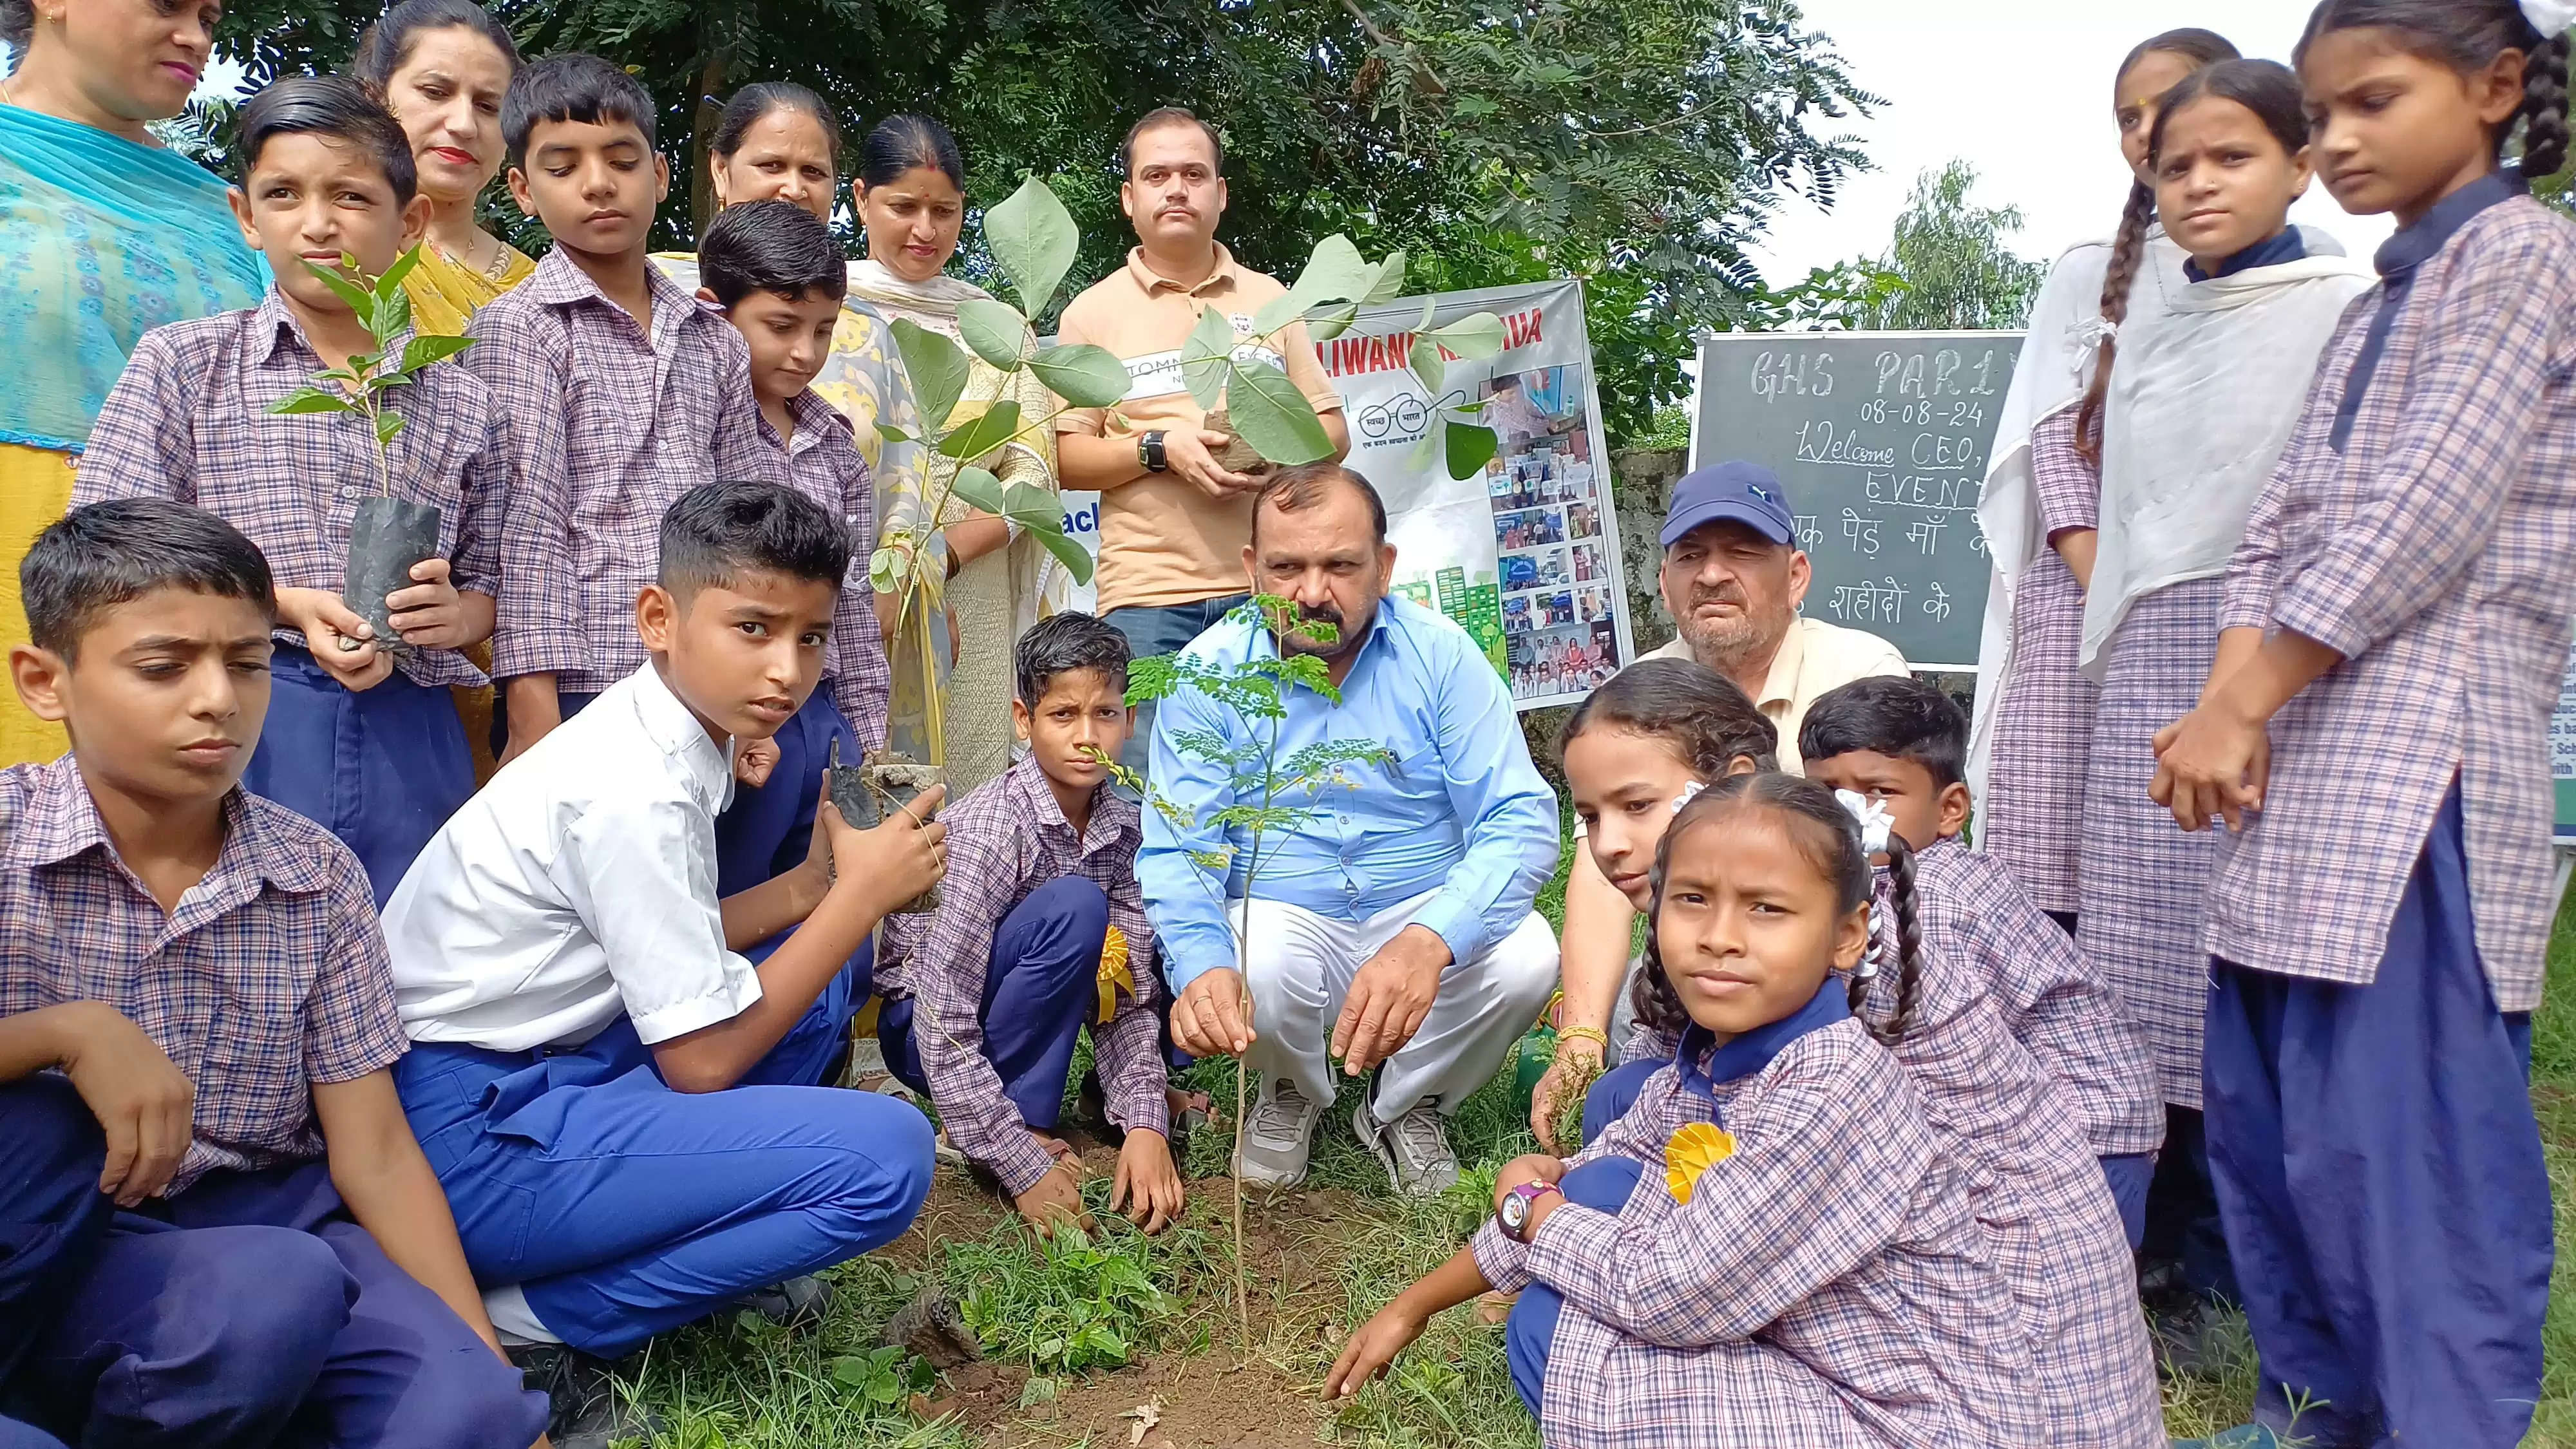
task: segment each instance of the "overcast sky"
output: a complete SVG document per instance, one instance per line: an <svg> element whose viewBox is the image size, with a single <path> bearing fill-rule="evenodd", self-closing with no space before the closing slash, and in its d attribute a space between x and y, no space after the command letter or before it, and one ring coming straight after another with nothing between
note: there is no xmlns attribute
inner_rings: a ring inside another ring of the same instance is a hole
<svg viewBox="0 0 2576 1449"><path fill-rule="evenodd" d="M1888 99L1874 117L1853 126L1876 169L1848 181L1832 213L1793 198L1777 213L1759 257L1774 284L1796 281L1814 266L1882 251L1917 174L1963 156L1980 172L1974 197L1988 206L2020 206L2027 222L2013 249L2044 262L2074 243L2114 231L2128 182L2111 116L2112 72L2132 45L2161 30L2194 24L2217 29L2248 55L2286 61L2313 0L2195 0L2139 6L2087 0L1801 0L1809 25L1832 37L1858 86ZM2366 256L2392 229L2384 217L2349 217L2316 185L2293 219L2332 232L2353 255Z"/></svg>

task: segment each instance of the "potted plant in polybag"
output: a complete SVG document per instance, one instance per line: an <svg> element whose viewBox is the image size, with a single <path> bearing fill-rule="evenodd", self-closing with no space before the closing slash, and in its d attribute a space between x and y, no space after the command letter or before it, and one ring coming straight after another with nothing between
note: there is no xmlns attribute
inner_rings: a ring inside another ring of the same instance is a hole
<svg viewBox="0 0 2576 1449"><path fill-rule="evenodd" d="M388 394L431 366L451 358L473 345L472 338L411 334L411 305L402 283L420 259L417 246L379 277L369 278L353 257L344 253L338 269L305 263L353 312L375 342L374 352L351 357L346 366L318 372L308 384L266 410L275 415L354 414L369 428L375 471L371 489L355 504L341 596L347 606L371 626L377 646L399 655L410 649L392 626L388 595L413 586L412 569L439 554L444 515L438 506L395 497L390 446L408 424L392 407ZM370 641L341 637L338 648L353 653Z"/></svg>

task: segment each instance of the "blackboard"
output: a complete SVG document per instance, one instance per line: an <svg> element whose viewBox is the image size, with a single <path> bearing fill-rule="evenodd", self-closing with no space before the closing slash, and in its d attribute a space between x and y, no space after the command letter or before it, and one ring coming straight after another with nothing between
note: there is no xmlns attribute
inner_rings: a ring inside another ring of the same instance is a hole
<svg viewBox="0 0 2576 1449"><path fill-rule="evenodd" d="M1739 459L1760 463L1780 475L1814 573L1803 612L1887 638L1919 669L1972 669L1977 658L1991 563L1975 515L2000 413L2023 337L2010 332L1726 334L1702 343L1692 467Z"/></svg>

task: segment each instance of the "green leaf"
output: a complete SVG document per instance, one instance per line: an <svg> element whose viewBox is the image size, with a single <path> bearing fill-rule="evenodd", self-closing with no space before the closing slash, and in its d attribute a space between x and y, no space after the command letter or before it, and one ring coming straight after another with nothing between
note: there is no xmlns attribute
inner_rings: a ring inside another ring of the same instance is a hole
<svg viewBox="0 0 2576 1449"><path fill-rule="evenodd" d="M935 432L944 428L965 388L970 369L969 359L956 343L942 335L919 326L908 319L898 318L892 323L892 331L922 415L927 425Z"/></svg>
<svg viewBox="0 0 2576 1449"><path fill-rule="evenodd" d="M1355 323L1359 310L1358 303L1339 303L1319 309L1308 320L1308 334L1310 341L1318 342L1330 340L1343 334Z"/></svg>
<svg viewBox="0 0 2576 1449"><path fill-rule="evenodd" d="M475 344L470 337L431 335L413 337L405 346L401 361L396 371L406 378L427 367L462 353Z"/></svg>
<svg viewBox="0 0 2576 1449"><path fill-rule="evenodd" d="M1074 219L1047 183L1032 174L1011 197L988 210L983 221L986 244L1021 296L1025 315L1035 317L1042 313L1076 258L1080 238Z"/></svg>
<svg viewBox="0 0 2576 1449"><path fill-rule="evenodd" d="M1452 353L1462 358L1477 359L1491 357L1502 351L1505 335L1502 320L1491 312L1481 312L1456 320L1429 333Z"/></svg>
<svg viewBox="0 0 2576 1449"><path fill-rule="evenodd" d="M1042 383L1066 403L1079 407L1110 407L1125 399L1131 381L1121 361L1106 349L1085 344L1048 348L1031 359L1028 365Z"/></svg>
<svg viewBox="0 0 2576 1449"><path fill-rule="evenodd" d="M1452 479L1463 480L1483 470L1498 452L1498 438L1495 429L1448 418L1443 425L1447 469Z"/></svg>
<svg viewBox="0 0 2576 1449"><path fill-rule="evenodd" d="M374 430L380 448L389 448L392 442L406 428L406 422L400 415L390 411L380 411L374 418Z"/></svg>
<svg viewBox="0 0 2576 1449"><path fill-rule="evenodd" d="M903 581L898 571L903 557L902 553L892 548L879 548L869 558L869 580L872 591L887 594L900 593Z"/></svg>
<svg viewBox="0 0 2576 1449"><path fill-rule="evenodd" d="M1060 527L1052 531L1031 528L1030 532L1047 551L1062 564L1077 586L1089 585L1093 577L1094 561L1090 551L1079 541L1064 533Z"/></svg>
<svg viewBox="0 0 2576 1449"><path fill-rule="evenodd" d="M1372 305L1393 301L1402 294L1408 267L1408 256L1405 250L1399 249L1388 254L1381 262L1366 296L1361 300Z"/></svg>
<svg viewBox="0 0 2576 1449"><path fill-rule="evenodd" d="M1308 292L1307 309L1326 302L1363 301L1375 283L1377 269L1370 266L1347 236L1336 232L1318 242L1299 278L1297 287Z"/></svg>
<svg viewBox="0 0 2576 1449"><path fill-rule="evenodd" d="M1277 465L1292 466L1326 458L1333 446L1312 404L1282 369L1264 364L1250 364L1238 368L1229 399L1229 418L1240 437L1265 459Z"/></svg>
<svg viewBox="0 0 2576 1449"><path fill-rule="evenodd" d="M889 443L901 444L913 441L912 435L903 429L889 423L880 422L875 426L880 438Z"/></svg>
<svg viewBox="0 0 2576 1449"><path fill-rule="evenodd" d="M867 1359L859 1356L840 1356L831 1361L830 1372L833 1379L843 1386L855 1389L864 1386L872 1376L873 1367Z"/></svg>
<svg viewBox="0 0 2576 1449"><path fill-rule="evenodd" d="M1005 399L994 403L983 412L946 435L939 444L939 452L951 458L968 459L981 457L1009 443L1022 430L1020 405L1015 400ZM1002 510L987 508L988 513Z"/></svg>
<svg viewBox="0 0 2576 1449"><path fill-rule="evenodd" d="M397 289L390 296L378 297L371 322L371 333L377 340L380 353L390 353L393 345L411 327L412 313L409 293Z"/></svg>
<svg viewBox="0 0 2576 1449"><path fill-rule="evenodd" d="M331 291L352 310L363 323L371 324L375 312L374 299L370 292L349 278L338 268L325 267L306 258L302 263L326 284ZM343 260L353 271L356 265L354 259L344 256Z"/></svg>
<svg viewBox="0 0 2576 1449"><path fill-rule="evenodd" d="M1022 314L1002 303L984 297L962 303L958 316L960 334L968 346L987 363L1006 372L1016 370L1022 363L1030 347L1030 330Z"/></svg>
<svg viewBox="0 0 2576 1449"><path fill-rule="evenodd" d="M1429 334L1417 333L1411 349L1408 366L1430 392L1436 395L1440 392L1445 374L1445 364L1438 345Z"/></svg>
<svg viewBox="0 0 2576 1449"><path fill-rule="evenodd" d="M1186 386L1202 411L1214 411L1225 398L1227 381L1233 369L1234 332L1229 315L1214 305L1205 307L1184 344L1181 366Z"/></svg>
<svg viewBox="0 0 2576 1449"><path fill-rule="evenodd" d="M268 407L265 411L273 415L296 415L357 412L349 397L313 387L304 387Z"/></svg>
<svg viewBox="0 0 2576 1449"><path fill-rule="evenodd" d="M401 256L376 282L376 291L380 297L402 289L403 283L420 262L425 245L415 245Z"/></svg>
<svg viewBox="0 0 2576 1449"><path fill-rule="evenodd" d="M1004 491L998 478L987 470L969 465L959 468L952 483L953 495L969 507L1000 517L1005 511Z"/></svg>

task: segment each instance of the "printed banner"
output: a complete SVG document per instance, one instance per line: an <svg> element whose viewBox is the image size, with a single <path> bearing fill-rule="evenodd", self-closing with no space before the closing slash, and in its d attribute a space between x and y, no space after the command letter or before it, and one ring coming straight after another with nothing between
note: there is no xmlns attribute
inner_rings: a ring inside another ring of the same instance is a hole
<svg viewBox="0 0 2576 1449"><path fill-rule="evenodd" d="M1341 393L1353 443L1348 464L1371 480L1385 499L1397 562L1389 590L1441 611L1479 640L1521 709L1573 703L1633 658L1632 634L1605 446L1578 281L1570 280L1405 299L1364 310L1351 330L1319 345L1321 361ZM1505 347L1496 357L1471 361L1448 356L1436 395L1405 365L1426 300L1433 304L1432 327L1487 310L1505 321ZM1485 469L1462 480L1450 477L1441 455L1422 446L1441 408L1482 402L1482 421L1497 432L1498 452ZM1064 493L1066 529L1098 554L1097 494ZM1050 564L1046 597L1053 608L1091 608L1093 595Z"/></svg>

